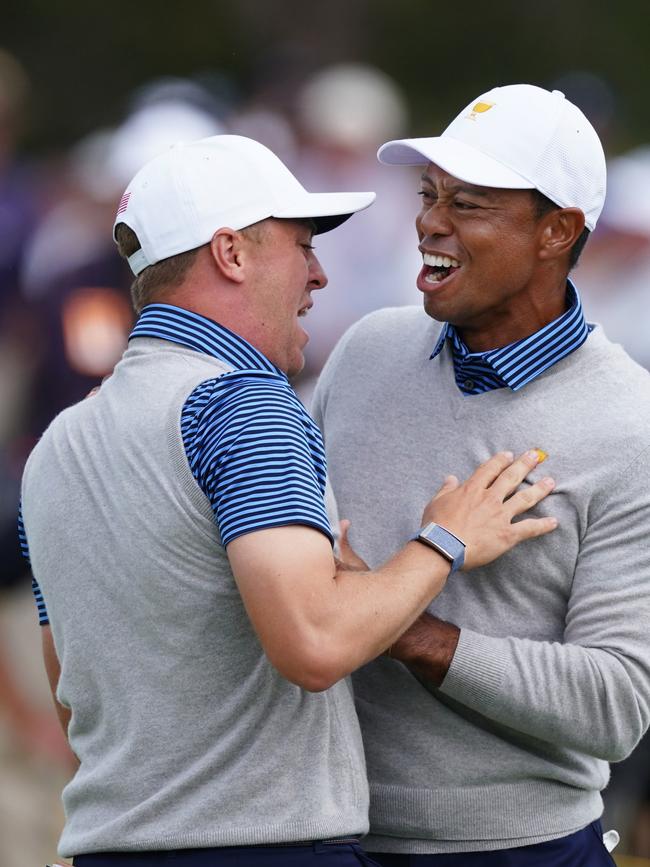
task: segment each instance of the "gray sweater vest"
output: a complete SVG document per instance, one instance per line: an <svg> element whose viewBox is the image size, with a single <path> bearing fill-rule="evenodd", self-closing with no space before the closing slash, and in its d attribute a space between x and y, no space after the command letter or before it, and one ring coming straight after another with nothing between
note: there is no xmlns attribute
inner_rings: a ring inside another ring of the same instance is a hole
<svg viewBox="0 0 650 867"><path fill-rule="evenodd" d="M181 408L195 385L230 369L213 358L156 339L136 339L98 395L67 409L54 420L28 461L23 486L23 512L34 574L44 593L61 668L58 699L73 710L68 738L82 765L63 793L67 820L59 848L63 856L102 851L129 851L274 843L362 833L367 830L367 788L361 741L348 682L341 682L326 692L312 695L285 680L268 662L244 610L208 501L190 473L180 434Z"/></svg>
<svg viewBox="0 0 650 867"><path fill-rule="evenodd" d="M417 853L508 848L567 834L590 823L600 814L609 761L620 760L633 749L650 720L650 377L597 329L580 348L516 394L505 389L465 398L455 384L449 346L434 360L429 359L441 327L417 308L400 308L372 314L348 331L327 365L315 394L315 416L324 431L331 480L341 517L351 519L351 542L372 566L380 564L418 529L424 505L449 472L464 478L495 451L542 447L550 456L529 478L553 475L558 488L535 512L559 517L559 529L547 536L524 543L488 567L454 575L429 610L461 627L460 645L440 690L419 682L402 664L384 657L366 666L353 678L371 785L371 849Z"/></svg>

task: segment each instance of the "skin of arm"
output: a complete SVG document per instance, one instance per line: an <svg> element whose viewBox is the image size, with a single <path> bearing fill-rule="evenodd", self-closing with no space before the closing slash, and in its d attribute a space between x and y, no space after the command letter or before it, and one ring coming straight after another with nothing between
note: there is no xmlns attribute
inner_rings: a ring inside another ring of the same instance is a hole
<svg viewBox="0 0 650 867"><path fill-rule="evenodd" d="M402 662L415 674L434 686L440 687L451 665L458 643L461 630L455 625L435 617L425 611L416 620L406 632L387 650L389 656Z"/></svg>
<svg viewBox="0 0 650 867"><path fill-rule="evenodd" d="M444 587L451 566L441 555L418 542L411 542L376 571L354 571L338 568L326 536L307 526L293 525L262 530L238 537L227 546L227 553L247 612L271 663L288 679L310 691L323 690L387 649L406 629ZM548 532L556 526L554 519L523 520L511 523L514 516L528 509L552 490L553 482L549 478L510 496L540 457L533 450L512 463L512 455L500 454L487 461L462 486L451 476L425 509L422 524L435 521L466 541L466 569L491 561L521 540Z"/></svg>
<svg viewBox="0 0 650 867"><path fill-rule="evenodd" d="M611 762L628 757L650 724L650 650L647 639L647 624L650 618L650 550L647 539L650 514L647 492L650 481L646 456L630 465L613 490L602 493L591 524L582 542L568 602L563 642L485 635L450 624L425 612L390 649L390 655L402 662L424 683L485 716L529 736Z"/></svg>
<svg viewBox="0 0 650 867"><path fill-rule="evenodd" d="M55 648L51 628L48 624L41 627L41 635L43 656L45 668L54 703L56 712L64 734L67 740L69 723L71 718L71 713L70 709L61 704L57 698L57 690L60 674L60 663ZM78 760L75 755L73 759L74 766L78 768Z"/></svg>

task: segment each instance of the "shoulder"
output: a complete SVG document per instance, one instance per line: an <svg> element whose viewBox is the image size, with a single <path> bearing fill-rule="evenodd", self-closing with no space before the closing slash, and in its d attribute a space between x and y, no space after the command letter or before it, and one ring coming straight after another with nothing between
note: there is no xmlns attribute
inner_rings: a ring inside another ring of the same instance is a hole
<svg viewBox="0 0 650 867"><path fill-rule="evenodd" d="M522 391L522 400L517 401L518 410L529 423L534 425L539 437L547 437L558 455L566 454L567 472L575 474L580 464L582 473L604 490L635 464L645 486L650 482L645 468L650 441L650 374L630 358L620 346L609 341L600 327L596 327L583 346L544 373Z"/></svg>
<svg viewBox="0 0 650 867"><path fill-rule="evenodd" d="M415 335L423 333L429 335L440 331L443 325L431 319L420 306L403 306L391 308L384 308L373 312L365 316L349 329L340 341L352 344L364 341L373 341L378 338L389 338L393 341L401 339L410 339Z"/></svg>
<svg viewBox="0 0 650 867"><path fill-rule="evenodd" d="M585 345L590 354L585 354L586 367L584 374L585 384L589 384L588 393L598 402L598 414L603 415L612 420L616 418L627 426L638 429L646 439L650 419L650 373L633 360L620 345L611 342L600 327L596 327Z"/></svg>
<svg viewBox="0 0 650 867"><path fill-rule="evenodd" d="M186 401L185 410L198 414L213 413L215 409L246 412L255 410L300 412L301 405L294 391L286 379L278 374L262 371L243 370L230 372L219 377L204 380L193 389Z"/></svg>
<svg viewBox="0 0 650 867"><path fill-rule="evenodd" d="M430 318L421 307L397 307L378 310L362 318L343 335L326 364L321 378L324 383L336 375L363 376L370 371L374 376L379 369L413 363L414 359L428 358L434 347L443 325Z"/></svg>
<svg viewBox="0 0 650 867"><path fill-rule="evenodd" d="M211 442L216 446L216 439L223 444L246 433L259 438L265 435L279 434L304 437L315 425L287 380L279 374L260 371L235 371L214 379L204 381L196 386L186 401L181 415L181 426L186 447L192 442Z"/></svg>

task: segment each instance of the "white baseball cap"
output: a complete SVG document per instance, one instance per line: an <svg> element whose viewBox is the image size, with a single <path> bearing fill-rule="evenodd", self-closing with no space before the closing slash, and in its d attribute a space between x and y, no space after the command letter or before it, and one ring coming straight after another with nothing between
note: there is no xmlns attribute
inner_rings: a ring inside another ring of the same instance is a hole
<svg viewBox="0 0 650 867"><path fill-rule="evenodd" d="M133 178L119 203L114 228L120 223L126 223L137 235L142 247L127 259L135 276L149 266L171 256L194 249L209 242L217 229L227 227L238 230L270 217L292 219L313 219L316 233L325 232L341 224L355 212L368 207L375 199L374 192L308 193L279 158L263 145L251 139L235 135L218 135L187 143L179 143L147 163Z"/></svg>
<svg viewBox="0 0 650 867"><path fill-rule="evenodd" d="M384 144L378 151L378 159L385 164L417 165L432 162L454 177L475 185L509 189L536 189L561 207L577 207L583 211L587 228L593 230L603 207L606 187L606 168L604 152L596 131L582 112L557 90L551 92L533 85L519 84L494 88L471 102L438 137L395 140Z"/></svg>

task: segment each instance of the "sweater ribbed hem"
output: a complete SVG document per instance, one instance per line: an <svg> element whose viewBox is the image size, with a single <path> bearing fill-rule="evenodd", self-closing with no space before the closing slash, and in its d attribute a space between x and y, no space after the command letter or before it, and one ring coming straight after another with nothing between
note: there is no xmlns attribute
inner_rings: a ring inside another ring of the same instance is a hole
<svg viewBox="0 0 650 867"><path fill-rule="evenodd" d="M103 852L135 852L218 847L259 845L330 839L338 837L359 836L365 835L369 831L366 811L355 808L322 819L309 819L272 825L219 827L219 819L215 816L215 827L205 830L151 837L130 837L126 833L120 840L114 831L105 837L101 833L83 834L65 831L60 841L58 854L67 859L76 855Z"/></svg>
<svg viewBox="0 0 650 867"><path fill-rule="evenodd" d="M370 820L372 834L363 843L371 851L380 836L393 838L395 848L383 851L411 852L477 851L520 846L569 834L588 825L601 815L603 806L599 792L578 789L554 782L525 781L520 783L433 789L410 789L394 786L372 785ZM413 841L419 844L415 849Z"/></svg>
<svg viewBox="0 0 650 867"><path fill-rule="evenodd" d="M364 850L370 854L399 854L422 855L445 854L466 854L480 852L499 851L526 846L536 845L552 840L562 838L583 829L582 825L580 828L570 829L565 832L522 838L516 842L496 840L468 841L425 841L418 839L403 839L378 835L369 835L363 838L362 843Z"/></svg>

